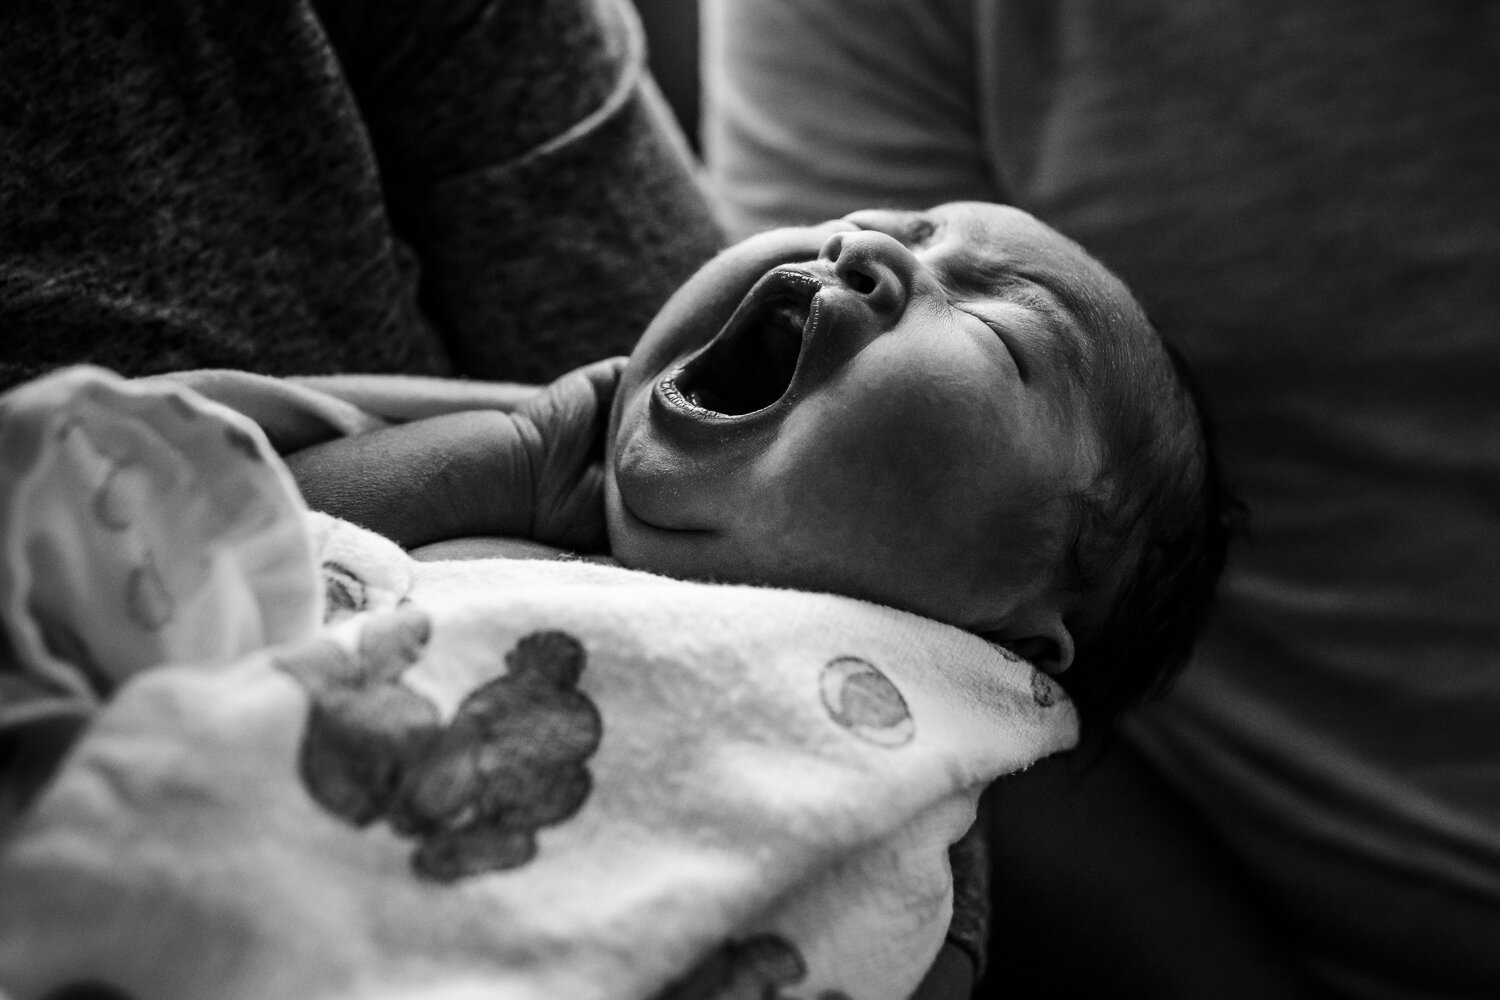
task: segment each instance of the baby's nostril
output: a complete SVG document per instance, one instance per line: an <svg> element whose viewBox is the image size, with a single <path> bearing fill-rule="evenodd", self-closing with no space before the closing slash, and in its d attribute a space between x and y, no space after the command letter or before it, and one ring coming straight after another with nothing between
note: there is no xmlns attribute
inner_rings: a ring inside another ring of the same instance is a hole
<svg viewBox="0 0 1500 1000"><path fill-rule="evenodd" d="M852 268L848 268L843 275L845 281L853 290L862 295L867 295L875 289L877 284L876 280L862 271Z"/></svg>

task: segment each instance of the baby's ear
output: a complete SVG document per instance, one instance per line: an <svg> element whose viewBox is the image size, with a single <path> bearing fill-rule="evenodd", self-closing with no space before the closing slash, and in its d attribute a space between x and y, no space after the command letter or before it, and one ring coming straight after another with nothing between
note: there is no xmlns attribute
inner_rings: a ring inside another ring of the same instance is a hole
<svg viewBox="0 0 1500 1000"><path fill-rule="evenodd" d="M1074 656L1074 640L1059 608L1053 606L1018 608L1002 630L988 638L1025 659L1038 669L1050 675L1059 675L1070 667Z"/></svg>

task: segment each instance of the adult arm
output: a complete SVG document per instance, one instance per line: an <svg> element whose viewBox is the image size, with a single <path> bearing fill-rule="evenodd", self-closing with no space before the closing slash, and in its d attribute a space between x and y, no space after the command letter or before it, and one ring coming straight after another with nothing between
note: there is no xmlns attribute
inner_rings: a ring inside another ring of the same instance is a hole
<svg viewBox="0 0 1500 1000"><path fill-rule="evenodd" d="M689 147L646 70L644 37L633 9L625 0L384 0L314 0L368 127L393 226L421 264L421 304L440 329L461 373L490 378L542 381L598 357L627 352L663 301L723 242L698 183Z"/></svg>
<svg viewBox="0 0 1500 1000"><path fill-rule="evenodd" d="M720 214L734 237L774 225L818 221L870 206L924 207L949 200L998 198L983 156L975 89L975 56L972 0L703 0L704 153Z"/></svg>
<svg viewBox="0 0 1500 1000"><path fill-rule="evenodd" d="M627 350L663 299L720 243L685 145L645 70L642 35L626 0L273 0L244 4L99 0L87 4L7 4L0 41L0 273L0 385L14 384L63 364L89 361L132 375L196 368L239 369L273 375L379 371L544 382L581 363Z"/></svg>

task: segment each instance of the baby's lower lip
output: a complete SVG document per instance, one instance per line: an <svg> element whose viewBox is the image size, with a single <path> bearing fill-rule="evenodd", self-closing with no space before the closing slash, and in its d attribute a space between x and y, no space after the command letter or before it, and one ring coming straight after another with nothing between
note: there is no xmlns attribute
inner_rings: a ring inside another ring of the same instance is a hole
<svg viewBox="0 0 1500 1000"><path fill-rule="evenodd" d="M654 386L651 402L653 410L663 411L683 420L724 429L755 424L774 418L790 405L788 395L784 395L768 405L742 413L726 413L704 405L681 387L678 378L683 369L679 367L660 379Z"/></svg>
<svg viewBox="0 0 1500 1000"><path fill-rule="evenodd" d="M767 426L780 418L784 407L780 404L740 415L726 414L701 406L681 390L677 382L678 368L658 380L652 388L648 405L651 421L663 435L695 450L705 447L718 448L728 443L730 432L750 431Z"/></svg>
<svg viewBox="0 0 1500 1000"><path fill-rule="evenodd" d="M664 402L673 408L700 416L707 419L716 418L729 418L725 415L701 406L682 392L678 384L678 378L684 367L679 366L658 382L656 391L663 398Z"/></svg>

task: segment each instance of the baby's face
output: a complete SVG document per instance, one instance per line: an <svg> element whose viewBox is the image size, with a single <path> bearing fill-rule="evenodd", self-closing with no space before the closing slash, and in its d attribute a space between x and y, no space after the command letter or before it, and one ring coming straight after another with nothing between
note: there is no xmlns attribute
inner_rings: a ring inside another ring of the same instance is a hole
<svg viewBox="0 0 1500 1000"><path fill-rule="evenodd" d="M1103 293L1098 267L1073 244L1021 211L980 203L955 203L924 212L865 211L819 226L771 231L736 245L705 266L668 302L640 341L624 374L612 415L605 493L611 545L621 563L681 577L779 585L849 594L934 617L981 633L996 628L1030 588L1049 586L1046 574L1017 575L1028 554L1007 547L1007 528L1090 481L1097 467L1097 442L1075 372L1093 350L1066 303Z"/></svg>

